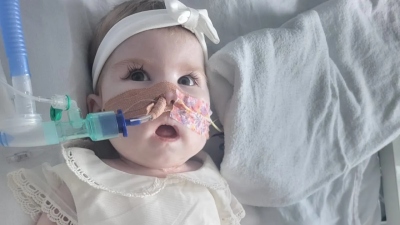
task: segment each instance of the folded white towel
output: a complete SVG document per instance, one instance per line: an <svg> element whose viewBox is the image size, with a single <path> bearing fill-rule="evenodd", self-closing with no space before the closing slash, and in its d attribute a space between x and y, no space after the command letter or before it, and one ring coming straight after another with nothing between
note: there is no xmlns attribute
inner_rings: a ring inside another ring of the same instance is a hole
<svg viewBox="0 0 400 225"><path fill-rule="evenodd" d="M284 206L292 204L311 195L376 152L400 134L400 39L400 4L397 0L372 2L339 0L325 3L313 10L296 17L278 29L266 29L257 31L236 39L211 57L208 66L211 93L216 109L225 131L225 154L220 170L230 184L232 191L242 203L257 206Z"/></svg>

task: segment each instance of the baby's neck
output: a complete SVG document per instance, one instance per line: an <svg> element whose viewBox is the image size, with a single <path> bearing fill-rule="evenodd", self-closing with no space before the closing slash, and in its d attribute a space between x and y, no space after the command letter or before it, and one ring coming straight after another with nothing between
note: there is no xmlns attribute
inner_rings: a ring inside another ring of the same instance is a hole
<svg viewBox="0 0 400 225"><path fill-rule="evenodd" d="M198 170L202 165L202 163L196 160L191 159L185 163L179 166L169 168L157 169L145 167L123 158L119 158L117 159L109 159L103 160L107 165L116 169L127 173L139 175L156 177L163 178L170 174L182 173L187 172Z"/></svg>

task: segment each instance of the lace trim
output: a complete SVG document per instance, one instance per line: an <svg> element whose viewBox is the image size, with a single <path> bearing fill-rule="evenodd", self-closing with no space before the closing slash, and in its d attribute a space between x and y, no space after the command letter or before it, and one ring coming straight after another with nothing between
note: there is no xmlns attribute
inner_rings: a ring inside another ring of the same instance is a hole
<svg viewBox="0 0 400 225"><path fill-rule="evenodd" d="M154 178L154 182L150 186L141 188L135 192L125 192L109 188L95 181L81 169L75 161L72 152L65 149L64 148L62 152L67 165L74 174L82 181L87 183L94 188L106 191L114 194L118 194L127 197L135 197L142 198L155 195L165 188L166 184L177 183L181 181L174 179L168 179L168 178L161 180L158 178Z"/></svg>
<svg viewBox="0 0 400 225"><path fill-rule="evenodd" d="M225 190L228 186L228 184L224 182L222 184L216 183L212 184L208 184L205 182L199 181L201 180L191 178L184 175L178 174L174 174L170 176L173 177L175 177L183 180L191 182L195 184L199 185L215 190Z"/></svg>
<svg viewBox="0 0 400 225"><path fill-rule="evenodd" d="M236 216L234 217L222 218L222 220L220 220L224 223L222 224L236 225L240 225L240 221L244 218L245 214L245 212L246 211L242 210L234 215Z"/></svg>
<svg viewBox="0 0 400 225"><path fill-rule="evenodd" d="M58 225L78 225L77 221L70 218L62 212L56 204L39 188L32 184L30 184L24 174L23 168L19 170L8 174L8 186L11 190L16 200L21 206L23 211L29 215L34 221L38 220L42 212L47 214L50 221L54 222Z"/></svg>

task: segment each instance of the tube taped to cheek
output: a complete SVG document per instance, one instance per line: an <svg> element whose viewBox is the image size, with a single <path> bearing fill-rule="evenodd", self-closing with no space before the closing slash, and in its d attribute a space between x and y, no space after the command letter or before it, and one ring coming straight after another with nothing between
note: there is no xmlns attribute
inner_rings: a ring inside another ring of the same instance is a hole
<svg viewBox="0 0 400 225"><path fill-rule="evenodd" d="M153 120L165 112L169 112L171 118L197 133L209 138L209 126L211 122L210 117L212 113L210 108L210 104L201 99L193 97L183 92L174 84L167 82L160 82L149 88L133 89L120 94L114 97L105 103L104 109L107 111L116 111L121 108L126 118L133 118L145 115L152 115ZM169 92L175 94L176 100L172 103L166 102L165 95Z"/></svg>
<svg viewBox="0 0 400 225"><path fill-rule="evenodd" d="M176 88L177 100L174 104L170 113L170 117L184 125L190 129L198 133L207 137L208 139L210 122L211 121L210 117L212 113L210 109L210 105L203 100L195 98L189 95L185 95Z"/></svg>

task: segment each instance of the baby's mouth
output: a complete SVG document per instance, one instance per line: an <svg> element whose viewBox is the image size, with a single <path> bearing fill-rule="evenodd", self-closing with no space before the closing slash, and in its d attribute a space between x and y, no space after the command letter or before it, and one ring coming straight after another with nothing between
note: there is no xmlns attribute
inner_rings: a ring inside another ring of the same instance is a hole
<svg viewBox="0 0 400 225"><path fill-rule="evenodd" d="M177 139L179 136L178 132L176 128L170 125L160 125L155 132L157 136L162 138L165 139L171 139L169 140Z"/></svg>

